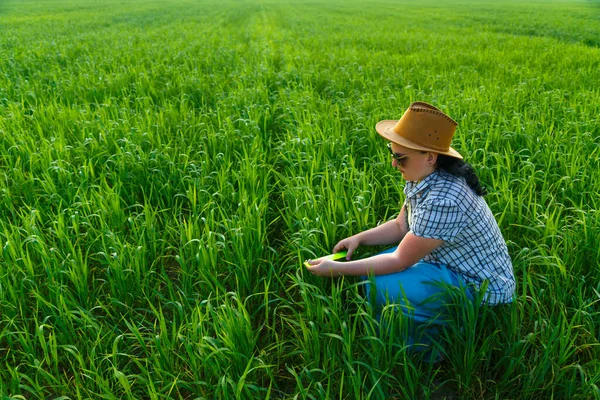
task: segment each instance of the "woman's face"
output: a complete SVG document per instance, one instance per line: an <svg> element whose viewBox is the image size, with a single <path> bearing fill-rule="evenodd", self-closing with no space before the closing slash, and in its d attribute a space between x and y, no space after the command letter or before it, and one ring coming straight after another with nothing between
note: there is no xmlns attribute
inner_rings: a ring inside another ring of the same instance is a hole
<svg viewBox="0 0 600 400"><path fill-rule="evenodd" d="M401 172L403 179L410 181L420 181L430 174L435 170L435 163L437 160L437 154L432 152L424 152L418 151L399 145L395 143L391 143L392 151L399 157L403 157L399 162L396 158L392 158L392 166Z"/></svg>

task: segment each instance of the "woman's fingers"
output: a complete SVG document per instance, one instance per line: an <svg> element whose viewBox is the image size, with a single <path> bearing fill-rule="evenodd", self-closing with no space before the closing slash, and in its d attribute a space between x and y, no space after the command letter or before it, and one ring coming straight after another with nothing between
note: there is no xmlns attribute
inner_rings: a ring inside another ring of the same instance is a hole
<svg viewBox="0 0 600 400"><path fill-rule="evenodd" d="M352 255L357 246L353 244L352 244L348 246L347 251L346 260L351 260Z"/></svg>
<svg viewBox="0 0 600 400"><path fill-rule="evenodd" d="M321 258L314 260L307 260L307 263L312 267L320 265L324 260Z"/></svg>
<svg viewBox="0 0 600 400"><path fill-rule="evenodd" d="M356 248L358 247L359 243L355 238L351 237L341 240L333 249L333 253L337 253L343 249L347 249L347 251L346 260L350 260L353 253Z"/></svg>
<svg viewBox="0 0 600 400"><path fill-rule="evenodd" d="M333 253L336 253L340 251L341 249L346 248L345 243L345 239L337 243L333 249Z"/></svg>

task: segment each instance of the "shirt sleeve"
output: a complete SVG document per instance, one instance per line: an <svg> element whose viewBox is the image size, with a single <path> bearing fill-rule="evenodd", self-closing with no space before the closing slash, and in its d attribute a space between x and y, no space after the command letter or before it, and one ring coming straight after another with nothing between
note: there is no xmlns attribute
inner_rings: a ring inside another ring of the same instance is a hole
<svg viewBox="0 0 600 400"><path fill-rule="evenodd" d="M412 219L412 225L410 228L411 232L417 236L442 240L449 242L453 242L457 236L465 226L467 222L466 215L459 208L455 201L443 198L428 199L413 210Z"/></svg>

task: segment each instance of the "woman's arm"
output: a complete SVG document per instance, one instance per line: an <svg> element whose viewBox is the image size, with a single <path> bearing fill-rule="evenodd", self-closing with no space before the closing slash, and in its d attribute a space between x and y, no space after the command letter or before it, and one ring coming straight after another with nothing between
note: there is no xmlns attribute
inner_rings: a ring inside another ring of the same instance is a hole
<svg viewBox="0 0 600 400"><path fill-rule="evenodd" d="M343 239L334 246L333 251L335 253L343 249L347 249L348 251L347 259L350 259L353 252L359 245L386 245L398 243L402 240L408 231L406 220L405 207L402 207L401 211L396 218L376 227L359 233L350 237Z"/></svg>
<svg viewBox="0 0 600 400"><path fill-rule="evenodd" d="M411 233L407 233L394 253L383 254L360 260L347 262L340 262L325 260L308 261L312 265L308 270L315 275L324 276L338 276L342 275L357 276L366 276L370 274L379 275L383 275L401 271L409 268L442 244L442 240L419 237Z"/></svg>
<svg viewBox="0 0 600 400"><path fill-rule="evenodd" d="M393 220L391 220L381 225L358 234L361 245L382 245L395 244L400 242L408 232L406 224L406 220L405 207L402 207L398 216Z"/></svg>

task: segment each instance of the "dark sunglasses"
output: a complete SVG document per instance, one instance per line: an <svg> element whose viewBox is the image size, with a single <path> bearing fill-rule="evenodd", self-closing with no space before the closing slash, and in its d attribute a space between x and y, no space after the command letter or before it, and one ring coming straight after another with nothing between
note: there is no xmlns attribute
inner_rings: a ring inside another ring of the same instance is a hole
<svg viewBox="0 0 600 400"><path fill-rule="evenodd" d="M394 153L390 142L388 142L387 146L391 154L391 155L398 163L399 164L403 166L408 157L413 154L418 152L420 151L415 151L411 153L403 155L399 153Z"/></svg>

